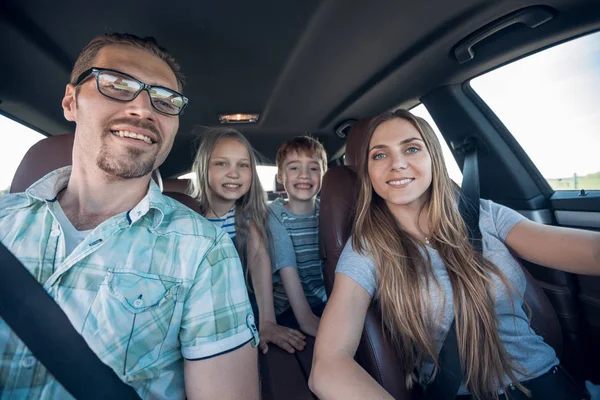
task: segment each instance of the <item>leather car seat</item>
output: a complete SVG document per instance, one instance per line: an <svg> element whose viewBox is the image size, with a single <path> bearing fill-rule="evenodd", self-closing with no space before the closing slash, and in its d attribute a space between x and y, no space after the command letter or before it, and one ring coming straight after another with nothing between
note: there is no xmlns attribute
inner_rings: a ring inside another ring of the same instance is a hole
<svg viewBox="0 0 600 400"><path fill-rule="evenodd" d="M47 174L55 170L72 164L72 156L74 139L75 135L72 133L53 136L50 136L39 141L32 146L26 153L18 167L13 178L10 188L10 193L16 193L23 192L32 184ZM162 191L162 179L158 169L153 172L152 177Z"/></svg>
<svg viewBox="0 0 600 400"><path fill-rule="evenodd" d="M169 179L164 179L163 182L165 192L177 192L187 194L191 181L190 179L185 179L171 178Z"/></svg>

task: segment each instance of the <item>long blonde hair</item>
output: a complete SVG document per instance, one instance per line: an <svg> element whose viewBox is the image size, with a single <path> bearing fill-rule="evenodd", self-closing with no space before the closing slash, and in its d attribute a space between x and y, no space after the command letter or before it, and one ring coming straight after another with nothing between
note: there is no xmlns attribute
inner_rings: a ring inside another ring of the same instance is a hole
<svg viewBox="0 0 600 400"><path fill-rule="evenodd" d="M442 315L434 315L432 303L422 296L429 290L431 277L439 290L440 286L434 276L430 257L424 245L400 226L381 197L374 190L368 174L368 153L370 141L376 128L384 122L396 118L407 120L419 131L432 158L432 182L429 188L429 199L419 212L425 212L430 225L430 241L437 250L446 267L452 287L459 355L467 387L475 398L498 397L497 386L503 384L505 374L520 390L527 391L516 379L515 371L519 371L512 361L499 337L494 302L492 275L498 275L508 290L513 290L512 286L498 268L475 251L469 241L467 228L458 209L456 188L446 169L440 144L434 132L427 122L404 109L379 115L370 122L367 140L363 141L358 160L359 197L353 230L353 247L362 254L370 254L374 260L380 277L375 297L382 311L382 322L401 358L406 377L406 386L411 389L416 377L413 371L428 359L434 361L434 374L438 371L438 356L435 339L439 333L435 323Z"/></svg>
<svg viewBox="0 0 600 400"><path fill-rule="evenodd" d="M224 138L232 138L244 145L249 153L252 177L249 191L235 202L235 220L236 238L235 242L236 248L243 266L247 258L247 249L250 221L254 222L266 247L270 242L268 226L268 217L265 193L263 189L257 173L257 157L251 145L245 137L235 129L228 128L210 130L204 133L193 164L193 170L195 174L189 194L198 201L202 214L205 215L210 208L208 195L209 185L208 172L213 151L219 141Z"/></svg>

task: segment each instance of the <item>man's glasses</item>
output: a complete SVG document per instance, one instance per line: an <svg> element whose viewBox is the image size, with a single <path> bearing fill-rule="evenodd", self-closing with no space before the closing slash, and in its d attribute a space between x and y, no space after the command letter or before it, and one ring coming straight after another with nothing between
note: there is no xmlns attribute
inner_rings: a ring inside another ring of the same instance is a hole
<svg viewBox="0 0 600 400"><path fill-rule="evenodd" d="M98 90L101 94L111 99L123 102L128 102L134 100L144 89L148 92L153 108L159 112L168 115L181 115L188 102L187 98L181 94L171 89L160 86L149 85L119 71L94 67L85 71L77 79L74 86L78 86L91 75L95 76Z"/></svg>

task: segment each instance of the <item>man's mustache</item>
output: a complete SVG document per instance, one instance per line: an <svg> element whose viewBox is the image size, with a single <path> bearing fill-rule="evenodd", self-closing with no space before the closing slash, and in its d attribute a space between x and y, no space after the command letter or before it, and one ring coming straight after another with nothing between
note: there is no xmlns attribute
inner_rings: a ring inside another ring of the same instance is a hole
<svg viewBox="0 0 600 400"><path fill-rule="evenodd" d="M134 127L140 128L152 132L156 137L156 142L160 144L162 141L162 136L160 132L154 123L150 121L132 118L121 118L110 121L107 125L107 131L110 126L115 125L128 125Z"/></svg>

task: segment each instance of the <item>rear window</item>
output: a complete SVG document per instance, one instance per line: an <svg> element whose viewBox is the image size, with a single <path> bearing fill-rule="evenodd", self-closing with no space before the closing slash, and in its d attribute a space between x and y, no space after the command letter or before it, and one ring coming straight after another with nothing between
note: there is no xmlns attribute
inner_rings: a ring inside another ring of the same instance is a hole
<svg viewBox="0 0 600 400"><path fill-rule="evenodd" d="M12 120L0 114L0 142L3 144L0 147L0 195L8 193L15 173L26 152L36 143L45 137L44 135Z"/></svg>
<svg viewBox="0 0 600 400"><path fill-rule="evenodd" d="M277 166L257 165L257 173L262 186L264 191L274 191L275 183L275 179L277 172ZM195 172L191 172L185 174L178 177L178 179L195 179Z"/></svg>
<svg viewBox="0 0 600 400"><path fill-rule="evenodd" d="M600 33L594 33L553 47L522 59L473 79L470 83L475 92L485 101L516 139L554 190L600 190Z"/></svg>

